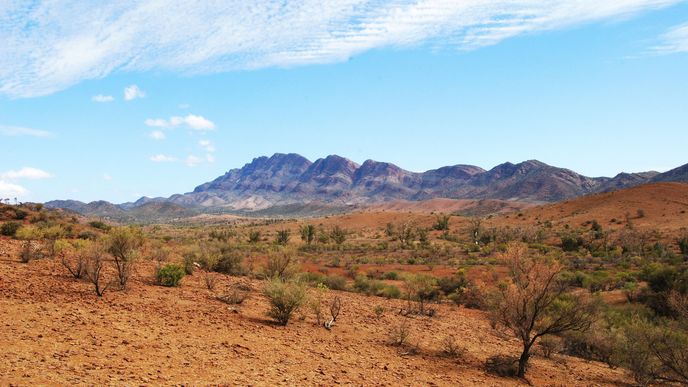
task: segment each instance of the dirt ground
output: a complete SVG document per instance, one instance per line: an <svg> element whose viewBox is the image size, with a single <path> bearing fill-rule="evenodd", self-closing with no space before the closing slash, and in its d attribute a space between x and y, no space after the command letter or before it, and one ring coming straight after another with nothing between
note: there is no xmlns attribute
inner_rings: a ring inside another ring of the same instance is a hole
<svg viewBox="0 0 688 387"><path fill-rule="evenodd" d="M330 331L316 325L310 311L302 319L298 317L286 327L275 326L265 315L267 303L260 294L261 282L235 277L222 277L218 292L238 281L244 282L256 289L238 309L215 299L205 287L200 275L187 276L178 288L166 288L152 285L152 264L142 264L128 291L108 291L101 300L96 297L89 283L69 278L57 260L43 259L21 264L17 258L18 243L7 239L0 240L0 385L197 385L220 384L245 385L482 385L493 386L520 385L526 382L486 374L482 367L487 357L501 353L517 354L519 345L515 340L500 336L491 329L483 313L447 305L438 306L438 316L408 318L397 315L404 302L343 292L329 292L328 301L336 294L342 298L343 306L337 325ZM631 380L624 371L611 369L602 364L559 355L550 360L535 355L528 373L529 382L541 386L584 385L627 385ZM411 327L410 342L419 349L415 354L407 348L397 348L387 344L389 329L407 319ZM440 354L441 342L448 335L454 335L465 351L458 360L445 357ZM382 305L386 311L378 318L374 312L375 305Z"/></svg>

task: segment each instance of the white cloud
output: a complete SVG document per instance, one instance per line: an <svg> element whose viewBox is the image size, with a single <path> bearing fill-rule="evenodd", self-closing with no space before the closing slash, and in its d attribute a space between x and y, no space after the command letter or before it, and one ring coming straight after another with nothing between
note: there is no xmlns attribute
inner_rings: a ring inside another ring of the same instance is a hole
<svg viewBox="0 0 688 387"><path fill-rule="evenodd" d="M108 174L103 174L102 178L104 178L102 179L106 181L110 181L112 180L112 176Z"/></svg>
<svg viewBox="0 0 688 387"><path fill-rule="evenodd" d="M29 167L24 167L18 170L12 170L0 173L0 178L13 180L16 179L26 179L35 180L51 178L54 176L40 169Z"/></svg>
<svg viewBox="0 0 688 387"><path fill-rule="evenodd" d="M209 140L201 140L200 139L199 144L206 152L210 153L215 152L216 148L215 148L213 143Z"/></svg>
<svg viewBox="0 0 688 387"><path fill-rule="evenodd" d="M203 159L193 155L190 155L186 158L185 163L186 165L190 167L193 167L203 162Z"/></svg>
<svg viewBox="0 0 688 387"><path fill-rule="evenodd" d="M214 155L210 154L206 154L206 161L209 163L213 163L215 162L215 158Z"/></svg>
<svg viewBox="0 0 688 387"><path fill-rule="evenodd" d="M156 154L158 155L151 156L150 159L151 161L156 162L173 162L177 160L176 158L162 154Z"/></svg>
<svg viewBox="0 0 688 387"><path fill-rule="evenodd" d="M215 124L211 121L201 116L197 116L192 114L190 114L184 117L184 121L187 125L193 129L198 130L215 130Z"/></svg>
<svg viewBox="0 0 688 387"><path fill-rule="evenodd" d="M672 28L662 35L661 40L661 44L655 47L654 46L654 51L664 54L679 53L684 53L688 52L688 23L686 23Z"/></svg>
<svg viewBox="0 0 688 387"><path fill-rule="evenodd" d="M100 94L92 97L92 101L102 103L110 102L114 101L114 97L109 95L100 95Z"/></svg>
<svg viewBox="0 0 688 387"><path fill-rule="evenodd" d="M167 137L165 135L162 131L158 130L157 130L150 132L150 137L155 140L163 140Z"/></svg>
<svg viewBox="0 0 688 387"><path fill-rule="evenodd" d="M0 198L13 198L19 196L25 195L29 192L27 189L19 185L0 180Z"/></svg>
<svg viewBox="0 0 688 387"><path fill-rule="evenodd" d="M69 87L84 80L102 78L114 72L162 70L185 73L207 73L270 67L282 67L344 61L357 54L376 48L428 45L434 48L473 49L519 35L569 27L578 24L631 16L637 13L674 5L683 0L363 0L297 0L282 3L270 0L206 2L132 0L96 5L78 0L38 1L30 6L11 1L0 15L0 93L13 97L29 97L49 94Z"/></svg>
<svg viewBox="0 0 688 387"><path fill-rule="evenodd" d="M142 98L145 97L145 93L141 90L139 88L137 85L130 85L124 89L124 97L125 101L130 101L138 98Z"/></svg>
<svg viewBox="0 0 688 387"><path fill-rule="evenodd" d="M0 125L0 134L6 136L25 136L42 137L44 138L49 137L53 137L53 134L47 131L29 128L24 127L10 126Z"/></svg>
<svg viewBox="0 0 688 387"><path fill-rule="evenodd" d="M159 118L155 119L147 119L144 121L145 125L152 127L169 128L184 125L194 130L203 131L215 130L216 126L213 122L201 116L190 114L184 117L174 116L167 120Z"/></svg>

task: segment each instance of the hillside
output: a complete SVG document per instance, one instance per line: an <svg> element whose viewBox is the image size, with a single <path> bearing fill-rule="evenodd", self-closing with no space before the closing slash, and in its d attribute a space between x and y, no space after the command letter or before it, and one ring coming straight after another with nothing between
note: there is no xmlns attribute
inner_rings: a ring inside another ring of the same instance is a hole
<svg viewBox="0 0 688 387"><path fill-rule="evenodd" d="M680 183L654 183L617 191L590 195L554 204L535 207L527 209L521 211L521 216L509 215L501 215L494 218L493 222L516 225L525 225L542 223L548 221L555 225L569 224L576 227L585 222L596 220L604 227L610 229L617 229L626 227L627 216L634 227L662 230L672 232L688 227L688 184Z"/></svg>
<svg viewBox="0 0 688 387"><path fill-rule="evenodd" d="M149 284L153 269L149 264L138 267L138 277L126 292L112 291L97 299L88 283L69 278L56 260L39 260L23 265L14 258L19 248L17 243L0 238L0 250L9 255L0 259L0 317L3 322L0 346L5 349L0 355L0 384L76 385L102 385L111 384L144 385L178 384L193 385L235 384L248 385L329 385L335 384L513 386L526 384L518 379L495 376L484 372L484 362L489 356L518 352L518 341L497 335L490 327L484 312L438 304L438 315L432 318L423 317L405 318L396 314L406 302L343 292L331 292L342 299L342 311L335 327L330 331L318 326L310 315L302 320L296 319L286 327L275 326L265 315L268 303L260 293L261 281L223 276L217 287L223 291L238 284L251 288L248 299L239 306L229 306L212 297L199 275L187 276L179 288L166 288ZM628 383L630 379L626 371L610 368L604 364L562 355L550 360L536 354L532 359L527 380L534 385L553 385L565 380L580 385L615 385ZM403 320L408 321L414 350L409 351L387 345L389 329ZM449 335L456 337L464 349L459 359L441 355L442 339ZM379 304L386 312L379 317L372 310Z"/></svg>

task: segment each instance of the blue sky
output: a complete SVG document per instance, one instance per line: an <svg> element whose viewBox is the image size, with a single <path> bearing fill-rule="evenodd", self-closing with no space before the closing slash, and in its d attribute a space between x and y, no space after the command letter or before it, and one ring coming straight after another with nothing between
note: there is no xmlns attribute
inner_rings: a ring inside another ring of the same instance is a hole
<svg viewBox="0 0 688 387"><path fill-rule="evenodd" d="M249 10L231 2L190 10L185 2L131 1L90 9L85 2L7 2L0 11L0 71L0 196L39 201L62 199L130 201L142 196L166 196L187 191L259 156L292 152L314 159L336 153L360 163L372 157L416 172L451 164L475 164L487 169L506 161L537 159L591 176L612 175L622 171L667 170L688 162L688 2L666 0L441 2L339 0L287 2L277 9L272 2L257 1Z"/></svg>

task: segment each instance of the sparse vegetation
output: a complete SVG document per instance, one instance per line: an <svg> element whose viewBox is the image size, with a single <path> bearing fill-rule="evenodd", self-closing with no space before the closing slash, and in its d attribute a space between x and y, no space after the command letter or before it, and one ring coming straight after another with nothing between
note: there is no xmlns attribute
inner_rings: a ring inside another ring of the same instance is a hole
<svg viewBox="0 0 688 387"><path fill-rule="evenodd" d="M295 281L288 281L276 276L272 279L268 281L264 288L263 293L270 303L270 308L268 315L276 320L278 324L286 326L294 313L303 305L307 298L306 288L303 283Z"/></svg>

